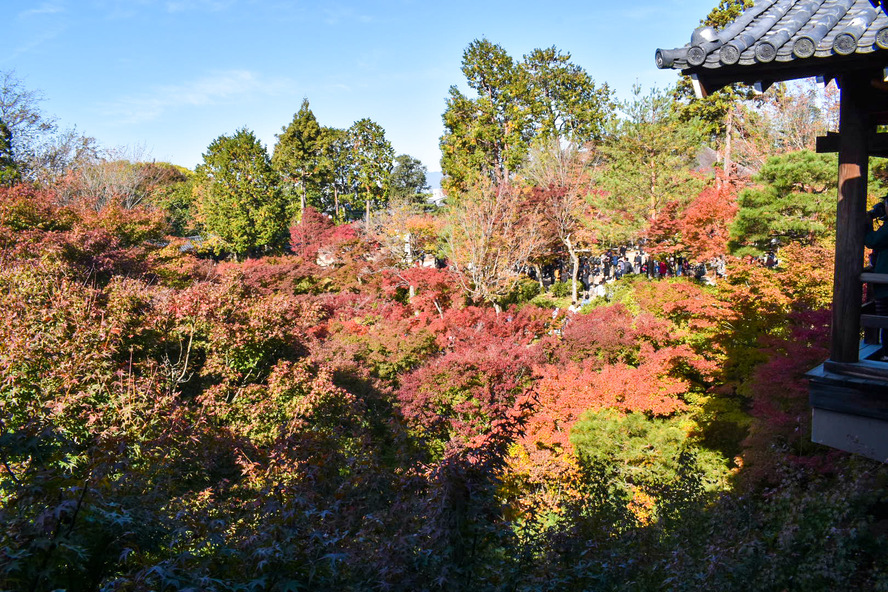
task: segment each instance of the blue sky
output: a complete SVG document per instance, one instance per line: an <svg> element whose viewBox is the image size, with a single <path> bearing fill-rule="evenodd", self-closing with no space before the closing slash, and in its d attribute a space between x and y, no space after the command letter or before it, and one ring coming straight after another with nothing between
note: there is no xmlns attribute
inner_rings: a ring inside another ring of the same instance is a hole
<svg viewBox="0 0 888 592"><path fill-rule="evenodd" d="M653 58L655 48L683 46L692 30L718 0L598 0L498 1L328 0L323 2L234 0L2 0L5 23L0 41L0 71L13 71L26 87L44 93L43 111L57 117L61 128L75 127L107 147L140 148L155 158L193 168L212 139L245 126L255 132L271 152L277 133L289 123L305 97L322 125L345 128L365 116L382 125L396 152L420 158L430 171L440 171L438 141L443 131L441 117L450 85L465 87L460 65L463 51L473 39L484 37L503 46L516 60L534 48L555 46L567 53L599 83L606 82L624 98L633 84L664 87L674 83L675 73L656 70Z"/></svg>

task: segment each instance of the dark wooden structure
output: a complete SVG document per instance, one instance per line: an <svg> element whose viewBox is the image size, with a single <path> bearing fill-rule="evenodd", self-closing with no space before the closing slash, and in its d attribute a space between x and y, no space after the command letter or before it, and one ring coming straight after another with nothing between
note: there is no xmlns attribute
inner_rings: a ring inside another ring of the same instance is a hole
<svg viewBox="0 0 888 592"><path fill-rule="evenodd" d="M764 90L775 82L815 76L825 81L836 80L840 89L840 131L818 139L818 152L838 152L837 227L830 359L809 373L812 411L812 440L884 461L888 460L888 362L881 359L888 354L877 342L878 328L888 327L888 317L878 317L863 302L863 282L888 283L888 275L864 274L864 237L871 224L866 212L868 156L888 156L888 134L877 133L877 126L888 125L888 15L880 0L759 0L721 31L708 27L697 28L685 47L656 51L657 67L679 69L692 78L698 97L740 81Z"/></svg>

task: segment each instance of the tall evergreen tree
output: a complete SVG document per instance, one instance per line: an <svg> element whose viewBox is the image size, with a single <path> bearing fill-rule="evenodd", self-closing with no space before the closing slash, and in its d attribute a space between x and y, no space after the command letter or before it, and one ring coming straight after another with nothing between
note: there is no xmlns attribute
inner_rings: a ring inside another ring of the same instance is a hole
<svg viewBox="0 0 888 592"><path fill-rule="evenodd" d="M754 95L750 87L740 83L727 86L700 99L696 98L689 77L685 76L678 81L673 94L677 100L676 111L682 121L699 120L702 124L702 130L716 146L721 145L723 149L724 170L731 171L731 142L734 131L733 110L738 101L752 99ZM701 25L721 29L736 19L744 10L753 6L755 0L720 0L719 4L701 21Z"/></svg>
<svg viewBox="0 0 888 592"><path fill-rule="evenodd" d="M420 160L405 154L396 156L391 176L391 197L397 197L411 201L420 201L429 189L426 177L427 170Z"/></svg>
<svg viewBox="0 0 888 592"><path fill-rule="evenodd" d="M597 86L587 72L579 65L570 63L570 53L563 53L554 46L546 49L536 49L524 57L523 68L527 71L530 105L536 137L544 144L570 142L581 145L601 138L612 107L611 92L607 84Z"/></svg>
<svg viewBox="0 0 888 592"><path fill-rule="evenodd" d="M16 182L20 177L15 161L13 153L13 144L11 132L2 119L0 119L0 185L10 185Z"/></svg>
<svg viewBox="0 0 888 592"><path fill-rule="evenodd" d="M393 167L394 151L386 137L384 129L378 124L369 119L365 118L354 123L348 130L348 136L354 170L354 177L365 206L365 223L369 225L371 208L384 206L390 189L391 173Z"/></svg>
<svg viewBox="0 0 888 592"><path fill-rule="evenodd" d="M324 199L324 206L322 210L332 214L337 221L342 219L344 207L357 192L355 181L352 151L348 131L334 128L324 128L324 135L325 143L322 159L323 167L327 174L327 182L322 188Z"/></svg>
<svg viewBox="0 0 888 592"><path fill-rule="evenodd" d="M498 183L508 179L519 167L525 156L531 136L531 114L527 106L528 87L522 70L500 45L484 39L473 41L463 53L462 71L470 88L476 92L477 98L466 97L455 85L450 88L450 96L443 118L446 132L441 140L442 168L445 174L445 189L463 191L483 179Z"/></svg>
<svg viewBox="0 0 888 592"><path fill-rule="evenodd" d="M274 149L271 163L282 177L284 190L299 195L299 212L304 211L309 201L309 195L318 196L323 183L327 182L328 171L325 166L324 151L326 141L324 128L319 125L310 107L308 99L303 99L300 109L294 116L292 122L277 135L278 141Z"/></svg>
<svg viewBox="0 0 888 592"><path fill-rule="evenodd" d="M633 88L633 98L620 104L623 117L612 124L608 139L601 147L605 160L598 183L603 191L593 195L594 206L605 215L592 222L600 237L610 244L636 239L649 221L657 218L663 205L670 200L685 202L698 193L701 187L696 185L689 167L693 162L701 141L698 129L677 119L672 108L672 101L668 93L654 89L643 95L640 85Z"/></svg>
<svg viewBox="0 0 888 592"><path fill-rule="evenodd" d="M496 183L507 181L519 171L526 159L531 143L536 140L544 144L554 140L583 143L601 136L611 107L610 91L606 85L598 87L582 68L570 62L570 55L561 53L557 48L536 49L518 63L500 46L484 39L473 41L464 52L462 70L469 86L476 94L475 98L468 97L452 86L444 116L445 133L441 139L443 186L448 191L463 191L482 179Z"/></svg>
<svg viewBox="0 0 888 592"><path fill-rule="evenodd" d="M203 163L196 168L199 189L198 208L205 229L221 239L223 248L238 256L255 252L261 248L279 246L285 238L289 220L286 214L286 201L278 185L278 179L265 148L251 131L243 128L231 136L221 136L212 142L203 156Z"/></svg>
<svg viewBox="0 0 888 592"><path fill-rule="evenodd" d="M731 229L731 247L736 255L759 255L774 248L776 244L784 245L791 242L810 244L834 233L836 177L837 158L833 154L818 154L805 150L769 157L756 178L759 184L741 191L738 198L739 209Z"/></svg>

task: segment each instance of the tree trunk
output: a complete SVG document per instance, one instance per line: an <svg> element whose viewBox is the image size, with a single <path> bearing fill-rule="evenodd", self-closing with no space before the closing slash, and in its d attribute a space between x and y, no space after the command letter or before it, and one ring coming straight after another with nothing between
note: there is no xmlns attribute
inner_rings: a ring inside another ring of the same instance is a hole
<svg viewBox="0 0 888 592"><path fill-rule="evenodd" d="M533 263L533 269L535 270L540 288L540 293L542 294L546 292L545 285L543 279L542 270L539 264Z"/></svg>
<svg viewBox="0 0 888 592"><path fill-rule="evenodd" d="M338 190L334 185L334 214L336 222L338 223L340 219L338 194Z"/></svg>
<svg viewBox="0 0 888 592"><path fill-rule="evenodd" d="M406 236L404 249L407 262L412 265L414 263L412 243L412 238L411 233L408 232Z"/></svg>
<svg viewBox="0 0 888 592"><path fill-rule="evenodd" d="M579 259L570 239L571 238L566 238L564 242L572 262L572 302L574 303L578 302L578 296L577 281L579 269Z"/></svg>
<svg viewBox="0 0 888 592"><path fill-rule="evenodd" d="M650 199L649 204L650 208L649 215L649 219L655 219L657 216L658 193L657 188L657 175L655 167L656 165L652 156L649 160L649 167L651 171L649 190Z"/></svg>
<svg viewBox="0 0 888 592"><path fill-rule="evenodd" d="M300 201L301 211L304 213L307 206L307 199L306 195L305 182L304 177L301 182L301 189L302 189Z"/></svg>
<svg viewBox="0 0 888 592"><path fill-rule="evenodd" d="M365 231L369 231L370 225L370 194L368 190L365 200Z"/></svg>
<svg viewBox="0 0 888 592"><path fill-rule="evenodd" d="M724 174L729 178L731 174L731 155L732 145L733 123L733 109L730 109L727 114L726 123L726 137L724 157Z"/></svg>

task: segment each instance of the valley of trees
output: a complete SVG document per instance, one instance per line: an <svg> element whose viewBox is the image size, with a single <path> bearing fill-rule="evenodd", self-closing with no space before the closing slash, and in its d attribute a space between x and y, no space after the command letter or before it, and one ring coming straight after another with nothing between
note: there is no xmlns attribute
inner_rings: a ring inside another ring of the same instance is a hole
<svg viewBox="0 0 888 592"><path fill-rule="evenodd" d="M137 151L103 148L75 130L62 131L12 72L0 78L0 590L136 591L457 590L497 591L800 590L888 590L888 474L882 464L811 444L806 372L827 358L834 245L835 158L812 152L814 138L835 123L835 92L807 82L780 85L756 98L736 87L693 105L683 88L635 90L624 102L554 46L516 59L484 38L469 43L462 60L470 96L452 86L445 101L441 144L446 202L432 206L422 163L393 149L380 125L363 118L346 130L324 127L305 99L269 151L248 128L225 132L210 144L195 170L151 161ZM706 276L627 274L590 297L581 269L605 250L641 246L655 260L683 259L706 266ZM882 191L886 167L874 160L870 191ZM725 1L709 17L715 23L739 3ZM770 251L778 264L761 264Z"/></svg>

